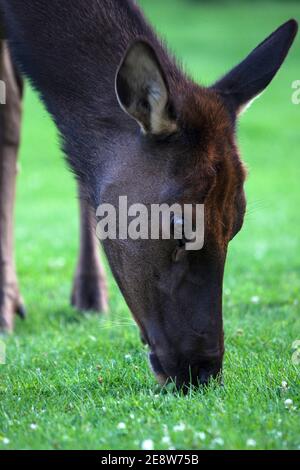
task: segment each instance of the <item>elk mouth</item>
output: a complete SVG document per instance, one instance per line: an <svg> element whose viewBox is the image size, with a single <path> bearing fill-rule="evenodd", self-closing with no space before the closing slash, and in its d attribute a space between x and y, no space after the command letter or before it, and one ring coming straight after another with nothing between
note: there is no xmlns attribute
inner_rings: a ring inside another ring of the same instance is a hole
<svg viewBox="0 0 300 470"><path fill-rule="evenodd" d="M197 386L208 386L212 378L218 381L219 385L223 386L222 373L222 361L218 361L211 363L203 363L196 367L189 367L189 377L185 374L180 374L173 378L168 375L162 365L157 355L152 350L149 354L149 360L151 368L159 384L163 387L171 382L175 383L177 388L185 392L187 392L190 385Z"/></svg>

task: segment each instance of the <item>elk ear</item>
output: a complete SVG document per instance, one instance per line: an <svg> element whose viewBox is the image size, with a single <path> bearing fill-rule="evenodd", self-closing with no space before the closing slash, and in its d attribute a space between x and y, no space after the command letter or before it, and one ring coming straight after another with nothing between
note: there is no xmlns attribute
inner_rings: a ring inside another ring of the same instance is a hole
<svg viewBox="0 0 300 470"><path fill-rule="evenodd" d="M146 42L139 40L131 45L127 51L118 70L116 78L116 92L119 103L122 109L139 123L142 129L145 133L160 134L166 133L170 134L176 131L176 122L174 118L172 119L170 112L169 91L166 77L153 48Z"/></svg>
<svg viewBox="0 0 300 470"><path fill-rule="evenodd" d="M292 19L281 26L256 48L251 53L248 57L212 87L221 94L231 109L238 114L250 105L252 100L262 93L272 80L278 71L285 59L297 33L298 25L296 21Z"/></svg>

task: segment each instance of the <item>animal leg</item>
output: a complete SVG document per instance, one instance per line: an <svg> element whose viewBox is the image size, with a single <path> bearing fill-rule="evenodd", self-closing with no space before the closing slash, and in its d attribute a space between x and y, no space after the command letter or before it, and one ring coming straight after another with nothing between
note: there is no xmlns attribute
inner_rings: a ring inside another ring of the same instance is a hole
<svg viewBox="0 0 300 470"><path fill-rule="evenodd" d="M0 331L12 332L14 321L14 317L16 313L23 317L25 316L25 312L19 291L14 258L14 212L17 166L17 160L20 138L22 95L23 85L22 80L15 68L12 62L6 42L0 40L0 83L1 87L0 104Z"/></svg>
<svg viewBox="0 0 300 470"><path fill-rule="evenodd" d="M80 205L80 248L78 261L74 279L71 302L74 307L81 311L107 312L107 288L104 270L99 257L99 243L96 237L95 228L96 218L92 210L81 189L79 187Z"/></svg>

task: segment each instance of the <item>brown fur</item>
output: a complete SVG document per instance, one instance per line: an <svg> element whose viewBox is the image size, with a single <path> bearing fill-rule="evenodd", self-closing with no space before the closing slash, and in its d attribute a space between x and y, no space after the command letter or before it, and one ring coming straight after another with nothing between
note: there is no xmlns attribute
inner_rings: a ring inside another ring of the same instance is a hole
<svg viewBox="0 0 300 470"><path fill-rule="evenodd" d="M233 235L235 222L238 216L235 198L239 188L243 187L247 174L245 166L240 158L235 141L235 136L233 130L234 124L228 110L216 92L212 90L200 88L190 84L185 90L183 107L180 111L181 128L193 137L194 147L186 179L186 187L181 203L205 203L206 229L207 237L213 237L221 249L226 250L228 244ZM180 96L180 87L175 94Z"/></svg>
<svg viewBox="0 0 300 470"><path fill-rule="evenodd" d="M17 167L17 156L20 137L21 107L21 100L22 90L17 79L16 72L12 64L7 44L0 39L0 80L4 81L6 85L6 104L0 105L0 329L12 331L13 327L13 319L15 312L24 315L24 310L18 287L15 265L14 254L13 232L14 228L13 219L16 181Z"/></svg>
<svg viewBox="0 0 300 470"><path fill-rule="evenodd" d="M19 290L14 258L14 247L13 243L14 237L14 210L18 152L20 140L20 132L23 86L23 81L12 62L7 44L0 40L0 79L5 82L7 90L6 105L0 105L0 330L9 331L13 330L15 314L19 314L23 319L25 315L25 310ZM79 255L72 293L72 305L79 310L103 312L107 310L107 298L105 277L98 253L98 244L94 232L95 221L88 205L80 191L80 221L81 231Z"/></svg>
<svg viewBox="0 0 300 470"><path fill-rule="evenodd" d="M7 32L15 59L40 94L61 133L68 162L79 180L81 190L95 210L99 204L107 202L117 206L119 196L126 195L129 203L189 202L205 204L206 212L205 244L202 250L187 252L184 240L105 240L103 245L114 275L150 349L150 361L155 374L162 379L174 379L179 386L189 383L206 385L211 377L217 377L222 369L224 346L222 311L222 286L228 243L242 227L246 204L243 186L246 174L235 144L235 122L241 109L268 86L284 61L297 32L297 23L293 20L288 21L261 43L248 57L210 88L199 87L186 76L145 19L134 1L125 0L0 0L5 16ZM79 286L89 299L89 280ZM94 252L94 242L86 232L87 246Z"/></svg>

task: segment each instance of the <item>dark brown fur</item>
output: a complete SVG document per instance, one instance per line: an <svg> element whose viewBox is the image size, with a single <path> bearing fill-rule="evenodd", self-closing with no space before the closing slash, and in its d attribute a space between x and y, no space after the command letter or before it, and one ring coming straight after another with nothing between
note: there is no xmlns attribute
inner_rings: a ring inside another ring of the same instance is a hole
<svg viewBox="0 0 300 470"><path fill-rule="evenodd" d="M80 183L81 191L95 211L99 203L108 202L117 206L119 196L126 195L129 203L205 203L206 227L204 249L194 252L187 252L181 240L106 240L103 245L115 277L150 349L150 362L157 377L162 383L171 378L180 386L190 382L206 384L211 377L217 377L222 368L224 349L222 310L222 285L228 243L242 227L245 208L244 184L246 173L235 144L235 125L238 113L269 84L282 64L296 35L297 25L294 20L287 22L256 48L246 59L212 87L204 88L193 83L184 73L148 24L137 6L130 0L20 0L0 0L4 14L7 33L16 62L38 90L47 108L52 115L62 136L63 146L69 163Z"/></svg>

